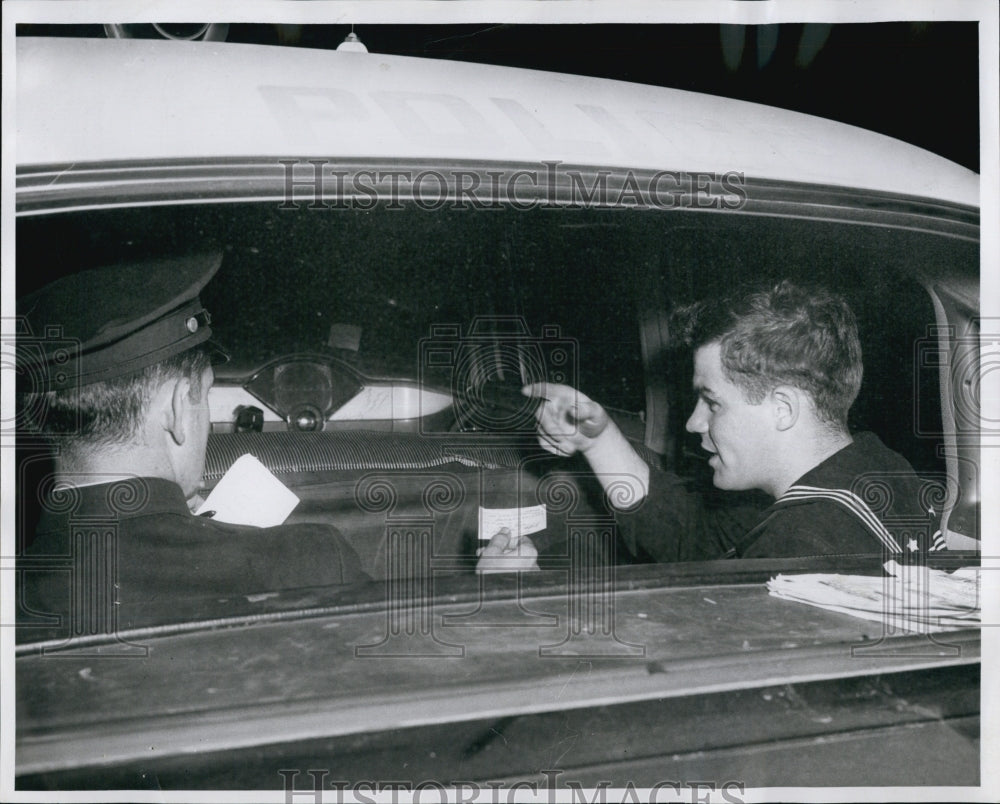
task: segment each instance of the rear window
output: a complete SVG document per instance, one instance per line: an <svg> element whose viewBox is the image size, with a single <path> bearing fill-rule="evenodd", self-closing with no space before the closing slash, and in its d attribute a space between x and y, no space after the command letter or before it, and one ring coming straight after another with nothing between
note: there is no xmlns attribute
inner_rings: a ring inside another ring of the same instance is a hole
<svg viewBox="0 0 1000 804"><path fill-rule="evenodd" d="M647 326L662 319L672 306L726 291L740 283L783 277L826 284L847 296L859 319L865 362L865 382L851 415L851 428L872 430L923 473L943 472L940 368L921 359L921 350L936 349L936 320L930 296L917 279L922 269L978 264L976 243L914 230L789 217L672 210L510 208L421 210L415 207L337 210L283 209L275 202L198 204L66 213L18 220L18 295L60 272L163 253L212 247L224 251L223 267L202 294L218 339L234 357L223 370L238 380L272 358L307 352L340 356L367 377L421 381L448 391L456 366L427 364L427 343L480 335L497 351L494 369L513 386L523 381L525 354L541 354L545 379L573 384L609 408L641 415L647 408L647 387L665 386L669 423L668 454L691 440L683 427L692 405L689 354L665 348L666 333Z"/></svg>

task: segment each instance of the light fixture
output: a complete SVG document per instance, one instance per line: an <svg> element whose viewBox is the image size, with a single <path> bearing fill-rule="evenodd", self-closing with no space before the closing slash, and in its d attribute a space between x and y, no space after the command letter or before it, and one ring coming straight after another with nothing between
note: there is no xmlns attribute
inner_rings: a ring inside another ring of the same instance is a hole
<svg viewBox="0 0 1000 804"><path fill-rule="evenodd" d="M340 45L335 49L338 51L348 52L367 53L369 52L367 48L353 31L348 34Z"/></svg>

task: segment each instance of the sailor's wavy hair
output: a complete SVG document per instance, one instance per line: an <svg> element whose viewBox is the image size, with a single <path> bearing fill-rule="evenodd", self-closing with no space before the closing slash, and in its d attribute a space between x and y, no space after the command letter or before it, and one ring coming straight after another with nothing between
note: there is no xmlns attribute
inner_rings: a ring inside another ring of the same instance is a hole
<svg viewBox="0 0 1000 804"><path fill-rule="evenodd" d="M846 429L847 415L860 389L863 373L862 353L855 316L843 298L822 287L803 287L786 280L765 289L747 290L681 307L674 311L671 321L672 338L695 349L711 343L719 343L722 367L727 379L742 390L748 403L759 404L769 392L779 385L789 385L807 392L812 398L818 419L829 425Z"/></svg>

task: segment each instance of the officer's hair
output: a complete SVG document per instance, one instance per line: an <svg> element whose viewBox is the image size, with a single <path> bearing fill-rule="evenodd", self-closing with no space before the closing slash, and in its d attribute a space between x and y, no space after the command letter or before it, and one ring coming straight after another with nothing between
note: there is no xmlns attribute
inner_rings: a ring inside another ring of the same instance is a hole
<svg viewBox="0 0 1000 804"><path fill-rule="evenodd" d="M679 340L695 349L711 343L719 343L722 367L726 378L741 389L748 403L759 404L771 390L780 385L790 385L811 395L818 418L827 425L846 429L847 414L860 389L863 372L862 353L854 315L843 298L822 287L805 288L786 280L767 289L744 291L681 308L673 316L671 328Z"/></svg>
<svg viewBox="0 0 1000 804"><path fill-rule="evenodd" d="M48 436L64 454L78 454L98 448L127 444L137 435L148 412L148 407L154 393L164 382L185 377L190 381L189 396L193 402L200 400L202 392L202 377L211 360L204 349L196 347L128 375L79 387L31 395L24 398L22 409L36 431Z"/></svg>

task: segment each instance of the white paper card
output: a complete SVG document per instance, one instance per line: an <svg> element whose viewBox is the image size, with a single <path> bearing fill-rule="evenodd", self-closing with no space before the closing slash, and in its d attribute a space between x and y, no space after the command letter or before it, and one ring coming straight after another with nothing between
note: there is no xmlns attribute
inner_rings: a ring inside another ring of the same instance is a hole
<svg viewBox="0 0 1000 804"><path fill-rule="evenodd" d="M278 479L253 455L245 454L236 460L195 513L200 515L208 511L214 511L214 520L233 524L269 527L282 524L298 503L300 499Z"/></svg>
<svg viewBox="0 0 1000 804"><path fill-rule="evenodd" d="M508 528L513 536L519 537L546 529L546 508L544 503L537 506L495 509L479 507L479 540L488 541L502 528Z"/></svg>

